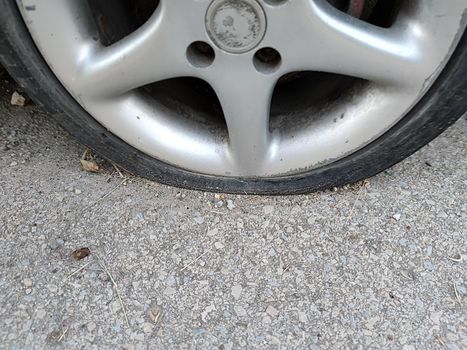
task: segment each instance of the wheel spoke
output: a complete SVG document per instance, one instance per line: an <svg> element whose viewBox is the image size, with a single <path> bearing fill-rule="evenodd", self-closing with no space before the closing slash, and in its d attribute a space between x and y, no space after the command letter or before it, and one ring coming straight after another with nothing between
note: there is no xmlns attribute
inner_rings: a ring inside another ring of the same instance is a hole
<svg viewBox="0 0 467 350"><path fill-rule="evenodd" d="M88 57L81 62L78 79L83 93L94 95L100 95L105 94L109 96L116 95L147 84L163 80L192 74L190 67L186 62L184 48L178 42L171 39L168 28L166 29L164 21L160 12L155 14L151 20L135 32L116 43L108 47L98 49L90 53Z"/></svg>
<svg viewBox="0 0 467 350"><path fill-rule="evenodd" d="M296 15L296 20L292 30L296 33L300 33L308 43L304 45L298 45L296 40L285 44L285 51L294 53L294 57L289 57L287 70L313 70L341 74L360 78L376 82L401 85L409 85L424 73L422 68L424 56L420 47L411 40L412 36L396 28L380 28L349 16L337 10L324 0L311 0L297 5L292 5L290 13Z"/></svg>
<svg viewBox="0 0 467 350"><path fill-rule="evenodd" d="M254 80L250 74L240 75L230 73L220 79L209 79L212 86L216 92L222 107L228 128L230 156L239 172L244 175L251 175L259 173L271 150L271 136L269 130L269 123L270 105L275 82L272 77L258 76Z"/></svg>
<svg viewBox="0 0 467 350"><path fill-rule="evenodd" d="M121 140L148 156L181 170L214 177L239 177L241 182L303 172L325 166L353 154L389 131L416 105L440 75L465 29L466 0L434 1L405 1L395 8L398 16L389 28L382 28L342 13L325 0L247 0L159 0L157 9L147 22L123 39L107 47L99 41L98 25L104 25L111 10L118 26L137 18L106 3L101 9L91 9L90 0L22 0L16 2L35 45L62 86L52 83L56 89L65 88L91 117ZM192 79L181 80L164 88L155 88L152 96L133 90L151 83L181 76L201 78L217 92L224 114L228 130L214 120L218 114L212 94L203 84L194 83ZM337 79L330 74L286 74L301 71L334 73L368 80L370 84L347 84L348 79ZM282 79L275 98L271 132L269 120L271 100L275 84ZM110 37L119 35L110 25L105 27ZM221 182L212 181L212 188Z"/></svg>

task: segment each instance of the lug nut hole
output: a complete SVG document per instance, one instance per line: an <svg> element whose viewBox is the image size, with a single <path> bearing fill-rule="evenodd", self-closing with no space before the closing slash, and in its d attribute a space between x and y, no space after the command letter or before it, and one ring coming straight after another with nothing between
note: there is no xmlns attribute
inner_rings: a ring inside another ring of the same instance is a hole
<svg viewBox="0 0 467 350"><path fill-rule="evenodd" d="M255 66L258 71L265 74L269 74L274 72L280 67L282 60L280 53L273 48L267 47L259 50L255 53L253 61Z"/></svg>
<svg viewBox="0 0 467 350"><path fill-rule="evenodd" d="M200 68L205 68L209 66L213 63L215 58L215 54L214 50L208 43L201 41L196 41L189 45L186 53L188 61L194 66Z"/></svg>
<svg viewBox="0 0 467 350"><path fill-rule="evenodd" d="M272 6L279 6L284 4L289 0L265 0L266 3Z"/></svg>

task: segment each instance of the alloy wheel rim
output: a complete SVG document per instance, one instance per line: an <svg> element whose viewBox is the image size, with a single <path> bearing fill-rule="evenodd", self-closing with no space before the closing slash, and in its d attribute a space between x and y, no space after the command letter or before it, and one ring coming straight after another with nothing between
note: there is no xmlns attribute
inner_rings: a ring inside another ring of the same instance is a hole
<svg viewBox="0 0 467 350"><path fill-rule="evenodd" d="M245 9L253 8L255 15L242 20L258 25L244 45L240 42L230 47L213 34L213 9L223 6L231 14L237 8L229 8L230 1L162 0L154 13L145 24L129 35L110 46L103 46L96 38L98 34L86 1L64 0L49 0L34 4L34 12L25 0L20 9L35 42L57 77L88 113L116 135L136 148L160 160L184 169L208 175L243 177L270 177L303 172L342 158L362 148L386 132L415 105L434 81L446 63L465 27L462 16L467 7L465 0L427 2L422 0L405 2L394 24L389 29L375 26L340 12L324 0L262 0L242 0ZM358 78L365 82L350 91L336 103L309 109L309 118L294 118L293 112L284 112L273 124L270 120L270 108L277 82L287 74L304 71L325 72ZM216 93L225 118L226 129L209 127L195 120L181 117L179 111L171 109L141 93L140 87L178 77L195 77L207 82ZM260 60L262 52L273 53L271 60Z"/></svg>

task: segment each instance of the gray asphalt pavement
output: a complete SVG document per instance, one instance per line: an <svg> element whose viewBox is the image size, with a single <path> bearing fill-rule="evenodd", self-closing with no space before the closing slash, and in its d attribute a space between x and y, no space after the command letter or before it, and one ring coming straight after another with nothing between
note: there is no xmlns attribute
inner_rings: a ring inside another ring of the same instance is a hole
<svg viewBox="0 0 467 350"><path fill-rule="evenodd" d="M176 189L118 172L109 164L99 160L102 169L97 175L81 170L79 160L85 149L34 106L16 107L9 105L10 90L7 86L0 96L0 348L25 349L336 349L467 349L467 271L466 267L467 249L467 163L467 122L465 117L439 138L409 159L365 183L320 193L292 197L226 196ZM91 254L79 261L70 254L80 248L89 248Z"/></svg>

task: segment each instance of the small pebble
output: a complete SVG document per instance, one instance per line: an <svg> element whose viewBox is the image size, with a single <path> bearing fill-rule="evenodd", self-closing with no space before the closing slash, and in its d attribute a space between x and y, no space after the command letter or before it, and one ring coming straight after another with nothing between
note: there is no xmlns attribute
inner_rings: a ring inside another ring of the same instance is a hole
<svg viewBox="0 0 467 350"><path fill-rule="evenodd" d="M299 310L298 315L299 322L304 323L306 323L308 320L308 318L305 312L300 311Z"/></svg>
<svg viewBox="0 0 467 350"><path fill-rule="evenodd" d="M234 311L236 312L237 316L242 317L247 315L247 314L246 310L241 306L238 305L234 306Z"/></svg>
<svg viewBox="0 0 467 350"><path fill-rule="evenodd" d="M203 334L207 332L206 329L202 328L194 328L192 329L192 333L194 336L198 336Z"/></svg>
<svg viewBox="0 0 467 350"><path fill-rule="evenodd" d="M144 333L151 333L153 331L154 327L154 325L152 323L146 322L144 323L142 328Z"/></svg>
<svg viewBox="0 0 467 350"><path fill-rule="evenodd" d="M264 206L263 208L263 212L265 215L269 215L273 213L274 211L274 207L272 206Z"/></svg>
<svg viewBox="0 0 467 350"><path fill-rule="evenodd" d="M97 327L96 323L92 321L90 322L86 325L86 327L89 332L93 332Z"/></svg>
<svg viewBox="0 0 467 350"><path fill-rule="evenodd" d="M39 319L43 319L46 315L46 311L44 309L40 309L36 311L36 317Z"/></svg>
<svg viewBox="0 0 467 350"><path fill-rule="evenodd" d="M217 228L216 228L209 230L207 233L208 236L212 237L218 235L218 231L219 232Z"/></svg>
<svg viewBox="0 0 467 350"><path fill-rule="evenodd" d="M243 289L241 285L237 284L231 287L231 295L237 300L239 299L242 293L242 289Z"/></svg>
<svg viewBox="0 0 467 350"><path fill-rule="evenodd" d="M22 107L25 105L26 99L25 97L20 94L16 91L14 91L11 97L10 104L11 102L11 105Z"/></svg>
<svg viewBox="0 0 467 350"><path fill-rule="evenodd" d="M23 283L26 288L28 288L32 287L33 283L34 282L30 279L28 278L24 278L26 279L23 279Z"/></svg>
<svg viewBox="0 0 467 350"><path fill-rule="evenodd" d="M194 220L197 224L201 224L200 225L204 223L205 219L204 221L204 218L200 217L195 217Z"/></svg>
<svg viewBox="0 0 467 350"><path fill-rule="evenodd" d="M227 200L227 208L230 210L232 210L236 208L236 207L233 201L231 200Z"/></svg>
<svg viewBox="0 0 467 350"><path fill-rule="evenodd" d="M53 239L49 241L48 245L51 250L55 250L62 246L63 246L64 242L62 239Z"/></svg>
<svg viewBox="0 0 467 350"><path fill-rule="evenodd" d="M279 315L279 311L275 308L273 306L269 305L266 310L266 313L273 317L277 317Z"/></svg>
<svg viewBox="0 0 467 350"><path fill-rule="evenodd" d="M164 294L168 296L171 296L175 294L176 292L176 290L175 289L171 287L167 287L164 291Z"/></svg>

